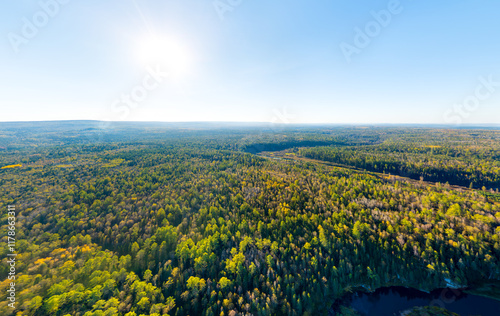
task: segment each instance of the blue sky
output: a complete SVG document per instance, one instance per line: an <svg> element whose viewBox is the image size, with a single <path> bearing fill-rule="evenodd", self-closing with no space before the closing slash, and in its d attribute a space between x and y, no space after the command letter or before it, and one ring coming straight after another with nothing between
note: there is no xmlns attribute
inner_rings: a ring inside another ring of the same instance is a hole
<svg viewBox="0 0 500 316"><path fill-rule="evenodd" d="M500 43L498 39L500 2L491 0L466 1L446 0L433 2L404 0L375 1L321 0L315 1L201 0L165 1L143 0L43 0L39 1L9 0L0 3L0 121L58 120L69 119L164 121L256 121L290 123L448 123L453 124L500 123Z"/></svg>

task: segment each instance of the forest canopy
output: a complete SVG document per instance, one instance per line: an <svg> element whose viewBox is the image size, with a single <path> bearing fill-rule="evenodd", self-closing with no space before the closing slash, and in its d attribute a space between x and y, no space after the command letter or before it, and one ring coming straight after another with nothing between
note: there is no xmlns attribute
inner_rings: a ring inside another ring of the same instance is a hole
<svg viewBox="0 0 500 316"><path fill-rule="evenodd" d="M3 243L7 244L8 204L16 207L16 311L9 308L7 299L0 302L0 314L35 315L311 315L326 314L335 300L356 288L374 289L385 286L404 286L427 290L443 287L473 287L486 282L500 281L500 131L411 127L233 126L165 124L144 125L119 123L106 130L99 129L95 122L11 124L0 127L0 203L2 226L0 233ZM12 281L7 279L9 266L2 263L0 291L5 294ZM1 247L1 257L7 258L8 247Z"/></svg>

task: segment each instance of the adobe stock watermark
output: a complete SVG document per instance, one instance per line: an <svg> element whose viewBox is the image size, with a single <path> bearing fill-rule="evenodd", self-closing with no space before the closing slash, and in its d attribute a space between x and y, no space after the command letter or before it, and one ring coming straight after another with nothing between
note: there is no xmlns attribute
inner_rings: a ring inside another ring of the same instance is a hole
<svg viewBox="0 0 500 316"><path fill-rule="evenodd" d="M14 205L7 205L7 212L8 216L7 218L8 222L7 231L7 259L8 269L9 273L7 278L11 281L7 290L7 300L9 301L8 306L15 310L16 306L16 282L15 284L16 276L16 259L17 255L16 248L16 209Z"/></svg>
<svg viewBox="0 0 500 316"><path fill-rule="evenodd" d="M354 28L354 32L355 32L352 43L341 42L339 46L347 62L351 63L353 55L358 55L371 44L373 39L381 34L382 30L388 27L393 20L393 17L400 14L405 10L400 0L390 0L386 8L379 11L371 11L370 13L374 20L367 22L363 28L358 27Z"/></svg>
<svg viewBox="0 0 500 316"><path fill-rule="evenodd" d="M31 18L23 17L21 30L17 33L13 32L8 33L7 37L14 51L18 53L22 45L27 45L31 39L35 38L39 34L40 30L47 26L51 19L55 18L60 12L62 6L68 4L71 0L43 0L38 2L40 9L39 11L35 12Z"/></svg>
<svg viewBox="0 0 500 316"><path fill-rule="evenodd" d="M478 79L479 82L473 93L465 98L461 103L455 104L449 109L444 113L443 117L446 123L453 124L460 124L474 112L478 110L482 102L487 100L492 97L493 94L497 92L498 88L500 88L500 81L495 81L492 74L486 78L482 76Z"/></svg>
<svg viewBox="0 0 500 316"><path fill-rule="evenodd" d="M141 82L133 87L127 93L123 93L111 103L111 110L113 113L113 119L118 115L118 120L123 120L129 117L132 111L140 107L142 103L146 101L150 95L151 92L159 88L168 77L169 79L169 73L161 69L161 65L157 64L155 67L149 66L146 67L146 73L143 77ZM99 129L104 130L110 128L111 123L108 119L99 123Z"/></svg>
<svg viewBox="0 0 500 316"><path fill-rule="evenodd" d="M214 8L218 15L221 21L224 21L226 13L234 11L235 9L243 3L243 0L214 0L212 3Z"/></svg>
<svg viewBox="0 0 500 316"><path fill-rule="evenodd" d="M281 131L285 128L285 125L293 124L295 121L296 116L288 111L287 107L285 106L280 109L276 108L272 109L273 114L272 118L270 121L270 128L273 133L277 133Z"/></svg>
<svg viewBox="0 0 500 316"><path fill-rule="evenodd" d="M273 114L270 121L265 125L263 126L265 130L260 130L260 132L251 137L257 142L250 145L246 147L246 151L255 154L266 150L266 146L258 141L266 136L276 134L282 131L285 125L294 123L295 116L288 111L286 107L284 107L281 109L275 108L272 110Z"/></svg>
<svg viewBox="0 0 500 316"><path fill-rule="evenodd" d="M273 111L274 114L270 122L273 123L284 124L288 124L292 123L296 116L290 113L289 113L286 107L284 107L280 110L275 108Z"/></svg>
<svg viewBox="0 0 500 316"><path fill-rule="evenodd" d="M430 306L432 307L436 307L445 308L446 304L450 304L456 301L463 293L462 291L458 289L446 288L441 291L439 298L435 299L430 302Z"/></svg>

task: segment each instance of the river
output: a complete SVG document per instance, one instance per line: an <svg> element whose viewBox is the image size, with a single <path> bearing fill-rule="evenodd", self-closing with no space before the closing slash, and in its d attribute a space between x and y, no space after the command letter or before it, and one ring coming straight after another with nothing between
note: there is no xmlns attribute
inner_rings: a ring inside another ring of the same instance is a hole
<svg viewBox="0 0 500 316"><path fill-rule="evenodd" d="M372 293L366 293L358 292L344 298L340 304L351 307L363 316L385 316L400 315L401 312L418 306L435 306L443 308L463 316L500 316L500 301L476 295L467 294L460 290L448 289L440 289L427 293L412 289L401 287L392 287L388 288L381 288Z"/></svg>

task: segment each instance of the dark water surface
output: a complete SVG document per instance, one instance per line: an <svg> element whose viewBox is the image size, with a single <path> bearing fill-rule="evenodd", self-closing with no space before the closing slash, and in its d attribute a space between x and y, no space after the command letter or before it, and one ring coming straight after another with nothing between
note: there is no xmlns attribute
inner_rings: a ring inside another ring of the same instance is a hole
<svg viewBox="0 0 500 316"><path fill-rule="evenodd" d="M400 315L400 312L410 309L417 306L435 306L443 308L456 313L462 316L482 315L483 316L500 316L500 301L476 295L467 294L460 290L450 289L440 289L427 293L412 289L401 287L379 288L373 293L356 293L346 298L341 305L348 306L358 311L362 316L385 316Z"/></svg>

